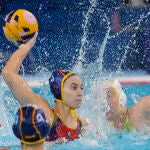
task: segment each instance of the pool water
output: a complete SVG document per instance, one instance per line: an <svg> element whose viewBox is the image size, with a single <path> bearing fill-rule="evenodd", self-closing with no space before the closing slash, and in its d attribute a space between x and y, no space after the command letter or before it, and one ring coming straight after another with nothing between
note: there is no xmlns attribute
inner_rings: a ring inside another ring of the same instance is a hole
<svg viewBox="0 0 150 150"><path fill-rule="evenodd" d="M146 96L150 95L150 84L136 84L134 85L123 85L124 92L125 92L128 98L127 105L130 106L134 104L135 102L136 104L136 101L145 96Z"/></svg>
<svg viewBox="0 0 150 150"><path fill-rule="evenodd" d="M100 111L96 104L95 107L95 101L90 98L86 90L82 106L78 111L81 117L88 118L89 121L93 123L87 129L87 131L84 136L77 140L67 143L61 145L53 143L45 143L45 149L60 150L87 150L142 150L149 150L150 144L150 133L146 134L143 132L134 132L130 133L126 131L122 131L118 132L106 121L104 117L104 113ZM15 100L8 88L5 87L0 90L4 94L1 98L2 102L0 113L4 115L0 115L0 122L2 126L0 128L0 147L8 147L12 150L20 150L20 143L18 139L12 134L11 126L14 120L14 115L19 106L19 105ZM150 91L150 84L143 84L141 85L123 85L123 88L128 98L127 105L132 106L140 98L144 96L149 95ZM38 94L49 100L50 105L53 107L54 105L53 98L50 92L49 93L49 88L48 84L44 84L38 87L34 86L33 90ZM97 135L97 128L99 132Z"/></svg>

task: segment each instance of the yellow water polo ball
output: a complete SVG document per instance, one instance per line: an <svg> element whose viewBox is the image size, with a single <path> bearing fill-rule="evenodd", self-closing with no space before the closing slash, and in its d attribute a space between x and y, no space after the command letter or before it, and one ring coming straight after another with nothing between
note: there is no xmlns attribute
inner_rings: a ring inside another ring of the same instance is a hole
<svg viewBox="0 0 150 150"><path fill-rule="evenodd" d="M19 10L9 12L6 16L4 20L4 24L3 29L5 35L8 40L18 45L25 43L34 36L35 32L39 31L38 30L38 22L36 18L30 11L23 9L17 9Z"/></svg>

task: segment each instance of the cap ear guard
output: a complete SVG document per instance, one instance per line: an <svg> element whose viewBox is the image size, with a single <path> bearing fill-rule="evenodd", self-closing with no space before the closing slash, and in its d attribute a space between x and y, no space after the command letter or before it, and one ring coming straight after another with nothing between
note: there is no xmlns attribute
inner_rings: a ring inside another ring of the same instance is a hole
<svg viewBox="0 0 150 150"><path fill-rule="evenodd" d="M38 109L31 105L27 105L22 107L21 107L16 114L16 120L12 127L12 129L14 133L15 136L20 139L22 143L26 144L31 145L43 142L48 135L50 131L50 125L47 121L44 112L40 109Z"/></svg>
<svg viewBox="0 0 150 150"><path fill-rule="evenodd" d="M44 113L41 109L38 109L36 112L35 117L36 115L35 120L37 128L40 132L42 137L45 137L43 138L47 137L48 133L49 135L50 129L50 125L46 119L46 117Z"/></svg>

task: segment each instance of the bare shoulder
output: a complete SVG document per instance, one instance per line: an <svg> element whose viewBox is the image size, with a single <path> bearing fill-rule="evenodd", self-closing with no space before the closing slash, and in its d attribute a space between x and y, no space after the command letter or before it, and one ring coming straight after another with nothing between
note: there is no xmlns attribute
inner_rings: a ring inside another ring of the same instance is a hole
<svg viewBox="0 0 150 150"><path fill-rule="evenodd" d="M146 112L147 111L149 111L150 109L150 96L146 96L144 97L139 100L138 101L137 103L130 108L130 115L135 116L139 116Z"/></svg>
<svg viewBox="0 0 150 150"><path fill-rule="evenodd" d="M146 96L142 98L135 104L135 108L136 107L140 109L148 109L149 108L150 110L150 96Z"/></svg>
<svg viewBox="0 0 150 150"><path fill-rule="evenodd" d="M136 104L129 109L130 117L131 120L135 128L137 128L137 129L142 127L144 125L150 125L150 96L146 96L146 97L141 98Z"/></svg>

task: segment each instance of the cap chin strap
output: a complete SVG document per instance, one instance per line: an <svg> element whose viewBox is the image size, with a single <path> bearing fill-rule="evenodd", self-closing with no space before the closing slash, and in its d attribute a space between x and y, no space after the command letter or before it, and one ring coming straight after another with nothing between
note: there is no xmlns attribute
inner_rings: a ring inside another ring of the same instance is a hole
<svg viewBox="0 0 150 150"><path fill-rule="evenodd" d="M75 109L71 107L67 104L66 104L64 100L56 99L57 98L53 99L58 102L61 102L62 103L70 109L70 113L73 117L78 118L79 118L79 116L75 110Z"/></svg>
<svg viewBox="0 0 150 150"><path fill-rule="evenodd" d="M34 141L30 142L29 142L22 140L21 139L21 143L28 145L33 145L41 143L45 141L45 139L41 139L40 140L33 142Z"/></svg>

